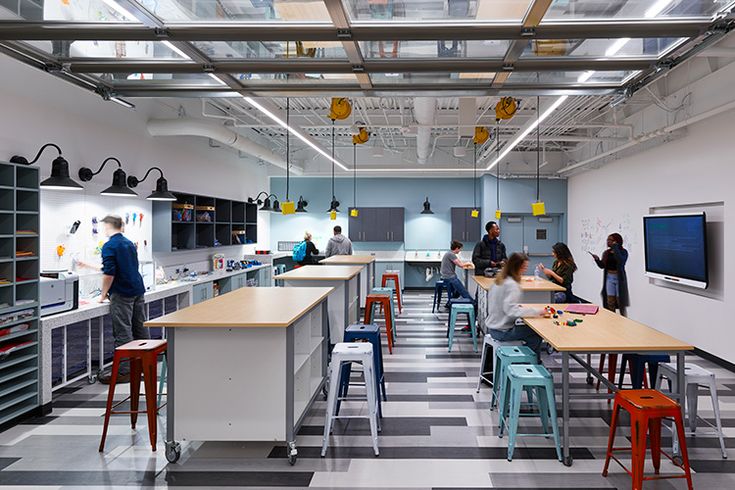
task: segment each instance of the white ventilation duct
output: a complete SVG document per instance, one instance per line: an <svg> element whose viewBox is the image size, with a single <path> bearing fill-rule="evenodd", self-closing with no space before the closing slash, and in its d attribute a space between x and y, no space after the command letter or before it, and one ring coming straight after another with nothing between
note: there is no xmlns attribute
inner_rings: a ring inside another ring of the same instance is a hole
<svg viewBox="0 0 735 490"><path fill-rule="evenodd" d="M244 136L228 128L217 122L194 119L185 119L152 119L148 121L147 126L148 132L153 136L197 136L212 139L232 148L279 167L285 169L286 163L283 157L273 152L267 148L248 139ZM300 173L301 169L291 163L291 170Z"/></svg>
<svg viewBox="0 0 735 490"><path fill-rule="evenodd" d="M422 164L426 164L430 153L432 128L436 111L436 98L432 97L416 97L414 100L414 116L418 125L416 140L417 152L417 163Z"/></svg>

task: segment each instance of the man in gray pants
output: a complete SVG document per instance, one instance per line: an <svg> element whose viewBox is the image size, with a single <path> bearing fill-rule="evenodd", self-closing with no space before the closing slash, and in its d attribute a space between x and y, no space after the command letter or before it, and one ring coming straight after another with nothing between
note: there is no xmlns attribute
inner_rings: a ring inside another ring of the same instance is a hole
<svg viewBox="0 0 735 490"><path fill-rule="evenodd" d="M144 324L146 320L144 298L145 289L139 268L136 245L122 235L123 223L121 216L109 215L101 220L105 233L109 238L102 249L102 266L101 270L103 274L100 303L104 302L109 294L113 334L115 347L118 347L136 339L149 339L149 333ZM120 367L117 383L130 382L129 363L123 363ZM101 383L109 384L111 372L104 372L97 378ZM80 266L96 269L101 269L79 261Z"/></svg>

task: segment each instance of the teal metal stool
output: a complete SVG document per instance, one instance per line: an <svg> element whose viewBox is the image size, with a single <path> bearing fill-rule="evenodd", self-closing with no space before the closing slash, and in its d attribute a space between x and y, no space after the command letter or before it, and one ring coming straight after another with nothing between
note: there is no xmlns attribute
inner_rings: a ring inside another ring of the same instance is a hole
<svg viewBox="0 0 735 490"><path fill-rule="evenodd" d="M514 364L537 364L537 355L533 350L526 346L521 346L512 345L508 346L501 346L496 349L495 354L495 361L493 375L493 390L491 396L491 409L495 407L504 394L503 386L507 377L507 368ZM531 398L528 402L532 402Z"/></svg>
<svg viewBox="0 0 735 490"><path fill-rule="evenodd" d="M397 337L396 319L397 315L397 311L395 306L394 295L394 288L390 287L376 287L371 289L371 294L385 295L389 296L390 300L392 319L391 326L392 324L392 331L394 339ZM371 313L371 318L374 317L374 310ZM373 310L374 309L376 305L373 305Z"/></svg>
<svg viewBox="0 0 735 490"><path fill-rule="evenodd" d="M551 375L543 365L523 364L514 364L506 368L507 377L500 405L500 429L499 436L502 437L504 424L508 426L508 461L512 461L517 436L540 436L547 437L553 434L558 461L562 461L553 379ZM543 428L543 433L536 433L518 434L518 423L521 416L525 417L540 416ZM523 391L529 390L536 393L538 412L521 414L521 399ZM552 428L549 434L549 424ZM506 405L507 407L507 421L506 418Z"/></svg>
<svg viewBox="0 0 735 490"><path fill-rule="evenodd" d="M448 351L451 352L454 338L454 335L458 314L466 314L468 318L468 321L472 335L473 344L475 352L478 352L477 337L474 304L453 303L451 308L449 321L448 344Z"/></svg>

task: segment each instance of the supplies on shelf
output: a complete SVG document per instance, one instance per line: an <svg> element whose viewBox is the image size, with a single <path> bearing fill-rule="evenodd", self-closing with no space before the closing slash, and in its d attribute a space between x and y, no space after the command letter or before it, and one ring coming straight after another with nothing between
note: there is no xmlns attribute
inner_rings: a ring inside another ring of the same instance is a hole
<svg viewBox="0 0 735 490"><path fill-rule="evenodd" d="M0 338L10 334L28 330L30 327L30 323L21 324L6 328L0 329Z"/></svg>
<svg viewBox="0 0 735 490"><path fill-rule="evenodd" d="M193 216L194 206L190 204L183 203L173 203L172 206L172 220L175 222L193 222Z"/></svg>
<svg viewBox="0 0 735 490"><path fill-rule="evenodd" d="M199 223L207 223L214 222L214 218L215 208L214 206L196 206L195 210L196 212L196 221Z"/></svg>
<svg viewBox="0 0 735 490"><path fill-rule="evenodd" d="M10 354L23 348L33 343L30 341L22 341L24 342L11 343L0 346L0 360L7 358Z"/></svg>

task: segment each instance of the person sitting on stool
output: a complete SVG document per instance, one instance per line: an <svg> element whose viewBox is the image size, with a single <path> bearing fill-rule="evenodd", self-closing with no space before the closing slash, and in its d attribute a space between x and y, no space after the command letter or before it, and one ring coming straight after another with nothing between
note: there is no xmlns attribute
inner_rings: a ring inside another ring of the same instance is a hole
<svg viewBox="0 0 735 490"><path fill-rule="evenodd" d="M470 300L474 304L474 300L462 282L458 277L456 273L456 266L460 267L464 269L474 269L472 262L465 262L459 259L458 255L463 247L462 243L454 239L450 245L450 251L447 251L442 258L440 270L441 279L448 285L448 291L452 291L455 297L461 297Z"/></svg>

